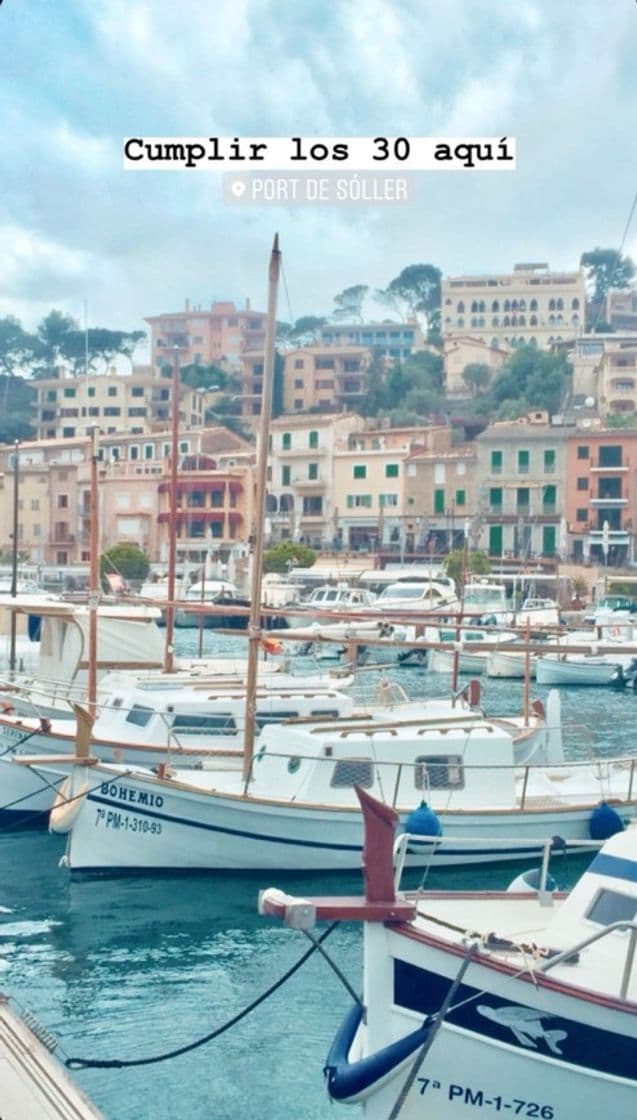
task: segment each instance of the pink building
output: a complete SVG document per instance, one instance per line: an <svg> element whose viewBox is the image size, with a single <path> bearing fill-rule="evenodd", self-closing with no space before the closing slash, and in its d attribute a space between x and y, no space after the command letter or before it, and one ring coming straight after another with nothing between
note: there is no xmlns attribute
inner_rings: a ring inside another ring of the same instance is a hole
<svg viewBox="0 0 637 1120"><path fill-rule="evenodd" d="M232 301L213 302L207 311L199 305L191 307L190 301L186 300L184 311L153 316L145 318L151 329L151 358L153 366L160 368L172 364L175 346L179 346L180 362L182 366L194 363L238 367L241 355L248 350L264 350L266 313L251 311L249 299L244 309L239 311Z"/></svg>

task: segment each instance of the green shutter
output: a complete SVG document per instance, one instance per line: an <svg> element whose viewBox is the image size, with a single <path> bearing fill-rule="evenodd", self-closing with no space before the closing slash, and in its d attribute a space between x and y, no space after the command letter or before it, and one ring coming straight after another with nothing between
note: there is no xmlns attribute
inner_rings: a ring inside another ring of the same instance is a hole
<svg viewBox="0 0 637 1120"><path fill-rule="evenodd" d="M489 528L489 555L494 556L502 556L502 537L503 531L501 525L491 525Z"/></svg>
<svg viewBox="0 0 637 1120"><path fill-rule="evenodd" d="M282 468L282 485L286 486L290 485L290 473L291 469L289 465L284 465Z"/></svg>
<svg viewBox="0 0 637 1120"><path fill-rule="evenodd" d="M464 507L465 503L465 490L456 490L455 499L455 505L458 507Z"/></svg>
<svg viewBox="0 0 637 1120"><path fill-rule="evenodd" d="M550 473L554 472L555 464L555 450L544 450L544 471Z"/></svg>
<svg viewBox="0 0 637 1120"><path fill-rule="evenodd" d="M546 556L551 556L555 554L556 534L556 527L551 525L551 526L543 526L542 553Z"/></svg>
<svg viewBox="0 0 637 1120"><path fill-rule="evenodd" d="M318 480L318 463L310 463L308 467L308 480Z"/></svg>
<svg viewBox="0 0 637 1120"><path fill-rule="evenodd" d="M445 493L444 489L436 489L434 492L434 513L441 514L439 513L444 513L445 507Z"/></svg>
<svg viewBox="0 0 637 1120"><path fill-rule="evenodd" d="M317 430L309 430L309 448L314 449L318 448L318 441L319 434Z"/></svg>
<svg viewBox="0 0 637 1120"><path fill-rule="evenodd" d="M527 473L529 469L529 450L518 450L518 471L521 473Z"/></svg>
<svg viewBox="0 0 637 1120"><path fill-rule="evenodd" d="M282 433L282 450L286 451L291 449L291 433Z"/></svg>
<svg viewBox="0 0 637 1120"><path fill-rule="evenodd" d="M399 475L399 464L385 464L385 478L397 478Z"/></svg>
<svg viewBox="0 0 637 1120"><path fill-rule="evenodd" d="M502 469L502 450L493 450L491 453L491 471L495 473L500 473Z"/></svg>
<svg viewBox="0 0 637 1120"><path fill-rule="evenodd" d="M502 506L502 488L490 488L490 508L500 510Z"/></svg>
<svg viewBox="0 0 637 1120"><path fill-rule="evenodd" d="M543 498L543 504L544 512L548 512L552 513L555 512L556 504L556 485L548 485L544 487Z"/></svg>

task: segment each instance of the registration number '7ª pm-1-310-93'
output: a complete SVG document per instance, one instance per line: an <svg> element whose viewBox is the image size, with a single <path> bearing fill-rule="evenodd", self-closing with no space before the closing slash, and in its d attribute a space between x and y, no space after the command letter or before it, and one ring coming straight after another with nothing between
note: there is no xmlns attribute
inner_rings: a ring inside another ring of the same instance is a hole
<svg viewBox="0 0 637 1120"><path fill-rule="evenodd" d="M95 823L96 827L100 825L111 829L146 835L160 835L162 831L162 823L152 820L147 820L118 811L98 808L96 814Z"/></svg>

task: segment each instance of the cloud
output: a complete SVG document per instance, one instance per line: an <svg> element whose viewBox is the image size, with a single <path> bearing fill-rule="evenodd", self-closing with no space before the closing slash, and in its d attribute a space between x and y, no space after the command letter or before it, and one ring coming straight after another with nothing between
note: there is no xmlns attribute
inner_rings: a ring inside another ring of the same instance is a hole
<svg viewBox="0 0 637 1120"><path fill-rule="evenodd" d="M554 267L576 267L581 251L596 244L619 245L633 191L631 107L636 83L632 46L636 11L618 8L611 19L597 0L581 0L576 7L540 0L501 4L486 0L369 0L363 5L340 0L319 7L311 0L282 5L274 0L183 0L177 5L143 0L58 0L54 19L45 0L32 0L34 16L27 20L11 5L3 7L0 49L0 94L3 106L3 227L0 244L7 270L0 291L5 308L32 320L47 305L74 309L88 291L90 321L133 329L147 315L181 306L186 295L204 304L215 298L253 298L253 305L264 305L267 258L273 229L281 232L294 314L329 310L333 294L353 282L382 287L407 263L430 260L448 273L508 269L518 259L547 259ZM218 175L122 171L120 146L125 135L473 135L516 135L520 162L517 173L431 173L418 177L418 198L406 208L224 208ZM635 253L637 238L634 227L626 246Z"/></svg>

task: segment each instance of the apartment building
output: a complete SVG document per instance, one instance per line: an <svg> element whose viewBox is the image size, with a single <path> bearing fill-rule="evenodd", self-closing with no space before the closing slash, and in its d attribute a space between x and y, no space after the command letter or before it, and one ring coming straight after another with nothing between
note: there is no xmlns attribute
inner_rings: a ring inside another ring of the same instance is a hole
<svg viewBox="0 0 637 1120"><path fill-rule="evenodd" d="M566 550L562 520L565 508L566 428L549 423L546 412L538 412L517 421L495 422L477 437L478 510L483 527L482 544L493 557L518 557L524 559L539 556L551 557Z"/></svg>
<svg viewBox="0 0 637 1120"><path fill-rule="evenodd" d="M573 398L576 407L582 407L588 399L591 407L602 417L614 414L637 412L637 331L625 331L609 334L586 333L576 340L568 351L573 370Z"/></svg>
<svg viewBox="0 0 637 1120"><path fill-rule="evenodd" d="M91 439L84 437L21 443L18 454L18 537L20 549L32 562L64 566L89 561ZM207 548L231 545L238 540L247 541L252 528L253 509L252 448L239 437L221 427L184 433L179 442L181 493L178 501L183 514L178 525L178 554L198 561ZM168 503L171 439L167 430L137 436L121 433L100 438L98 472L99 492L98 515L101 550L121 542L136 543L154 562L168 559ZM0 536L0 548L8 552L13 517L15 448L0 446L0 514L5 530Z"/></svg>
<svg viewBox="0 0 637 1120"><path fill-rule="evenodd" d="M172 364L175 347L179 348L181 364L217 364L225 368L239 368L241 355L246 351L257 350L264 352L266 313L252 311L250 301L246 300L245 309L238 309L232 301L214 301L208 309L198 305L193 307L187 299L183 311L150 316L144 320L150 325L151 362L154 368L159 369Z"/></svg>
<svg viewBox="0 0 637 1120"><path fill-rule="evenodd" d="M447 447L440 439L434 449L414 451L406 462L406 530L414 534L415 547L431 555L443 553L463 546L466 530L473 546L477 545L479 533L478 519L479 513L476 467L477 455L475 442L451 447L449 429L442 429L448 436Z"/></svg>
<svg viewBox="0 0 637 1120"><path fill-rule="evenodd" d="M350 432L346 443L335 446L333 466L334 516L338 546L353 551L376 551L384 548L412 552L416 548L419 529L415 512L407 501L407 468L411 455L448 444L450 437L449 429L443 427L429 428L365 429L362 423L359 430Z"/></svg>
<svg viewBox="0 0 637 1120"><path fill-rule="evenodd" d="M491 274L448 277L442 281L441 332L445 338L457 334L470 335L495 348L509 347L514 349L528 343L543 348L577 336L584 329L586 296L584 274L581 270L570 272L551 272L547 264L516 264L512 274Z"/></svg>
<svg viewBox="0 0 637 1120"><path fill-rule="evenodd" d="M637 526L637 429L605 429L599 421L587 419L568 435L566 446L565 514L568 528L570 550L575 561L619 565L637 559L635 537Z"/></svg>
<svg viewBox="0 0 637 1120"><path fill-rule="evenodd" d="M283 412L288 415L313 411L332 413L353 410L366 390L366 373L372 354L367 348L352 346L334 346L312 345L283 352L276 358L281 364ZM253 429L257 428L261 410L264 362L263 350L242 355L241 392L236 398L241 401L241 414L245 425Z"/></svg>
<svg viewBox="0 0 637 1120"><path fill-rule="evenodd" d="M284 416L272 421L268 465L268 480L266 538L271 543L284 539L302 540L313 547L331 549L338 541L338 512L334 503L333 463L336 447L347 443L350 433L364 427L364 419L353 414L326 416L316 414L309 416Z"/></svg>
<svg viewBox="0 0 637 1120"><path fill-rule="evenodd" d="M362 323L330 323L323 326L319 333L319 345L342 348L356 347L370 349L391 361L407 359L412 353L428 348L425 339L417 320L411 320L401 323L389 320Z"/></svg>
<svg viewBox="0 0 637 1120"><path fill-rule="evenodd" d="M630 331L637 332L637 289L630 290L612 290L607 293L604 306L603 318L617 331Z"/></svg>
<svg viewBox="0 0 637 1120"><path fill-rule="evenodd" d="M479 364L488 366L492 377L498 372L511 352L508 347L490 345L478 338L464 335L454 335L445 339L443 350L443 372L445 391L448 397L466 398L474 395L471 387L463 378L464 371L470 364Z"/></svg>
<svg viewBox="0 0 637 1120"><path fill-rule="evenodd" d="M161 373L149 367L135 367L129 376L111 367L106 373L74 377L62 375L33 382L35 393L33 424L39 439L70 439L88 435L95 424L107 434L123 432L138 435L164 428L170 420L172 391L170 371ZM208 396L183 384L180 388L180 427L204 427Z"/></svg>

